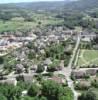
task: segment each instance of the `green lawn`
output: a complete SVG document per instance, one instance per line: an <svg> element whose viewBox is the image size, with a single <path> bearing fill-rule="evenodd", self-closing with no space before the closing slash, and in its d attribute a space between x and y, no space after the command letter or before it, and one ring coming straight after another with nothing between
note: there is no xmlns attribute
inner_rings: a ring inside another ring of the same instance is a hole
<svg viewBox="0 0 98 100"><path fill-rule="evenodd" d="M17 30L30 28L35 26L36 24L32 22L28 22L20 21L8 21L6 22L0 21L0 32L5 31L16 31Z"/></svg>
<svg viewBox="0 0 98 100"><path fill-rule="evenodd" d="M81 66L85 65L96 64L98 65L98 50L81 50L78 58L77 66Z"/></svg>
<svg viewBox="0 0 98 100"><path fill-rule="evenodd" d="M38 27L39 23L40 22L41 22L41 26L51 25L55 25L58 24L63 23L64 20L51 17L52 18L45 17L47 18L39 17L39 15L35 16L37 17L32 16L34 20L35 21L27 22L29 21L24 21L24 19L22 18L13 18L10 20L5 22L1 20L0 23L0 32L9 31L25 30L32 29L36 28L37 25Z"/></svg>
<svg viewBox="0 0 98 100"><path fill-rule="evenodd" d="M83 53L83 57L84 57L86 61L90 61L96 58L98 58L98 50L85 50L84 55Z"/></svg>

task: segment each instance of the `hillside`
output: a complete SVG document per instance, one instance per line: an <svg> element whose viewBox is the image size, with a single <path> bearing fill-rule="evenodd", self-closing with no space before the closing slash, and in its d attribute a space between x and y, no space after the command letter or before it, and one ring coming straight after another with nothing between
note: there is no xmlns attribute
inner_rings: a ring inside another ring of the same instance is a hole
<svg viewBox="0 0 98 100"><path fill-rule="evenodd" d="M21 8L24 8L34 10L47 10L60 9L63 5L64 7L64 3L66 2L61 1L63 2L38 2L24 3L20 3L15 5L19 7Z"/></svg>
<svg viewBox="0 0 98 100"><path fill-rule="evenodd" d="M84 11L96 8L98 8L98 0L77 0L79 1L68 3L70 4L65 4L65 8L67 9L74 10Z"/></svg>
<svg viewBox="0 0 98 100"><path fill-rule="evenodd" d="M98 18L98 10L95 8L98 8L98 0L80 0L76 1L68 0L70 1L64 0L66 1L52 2L34 2L24 3L6 4L0 4L0 32L22 30L22 31L26 29L26 30L30 29L35 28L41 23L41 27L52 25L63 25L70 29L73 29L78 26L79 27L87 28L94 29L94 30L98 28L97 22L96 20ZM92 19L94 19L94 20L88 20L88 17ZM97 18L95 19L93 18Z"/></svg>
<svg viewBox="0 0 98 100"><path fill-rule="evenodd" d="M35 11L39 10L43 11L42 10L46 11L44 10L48 11L51 10L49 11L54 10L59 10L63 8L65 8L67 10L75 10L84 11L93 9L98 8L98 0L80 0L76 1L68 0L69 1L66 0L64 1L60 1L46 2L34 2L22 3L8 4L0 4L0 11L3 7L3 9L17 9L15 8L20 9L27 9Z"/></svg>

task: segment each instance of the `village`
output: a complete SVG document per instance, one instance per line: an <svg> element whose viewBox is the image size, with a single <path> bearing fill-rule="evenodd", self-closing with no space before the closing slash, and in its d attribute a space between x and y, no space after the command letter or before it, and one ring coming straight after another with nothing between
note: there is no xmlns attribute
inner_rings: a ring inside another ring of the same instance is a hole
<svg viewBox="0 0 98 100"><path fill-rule="evenodd" d="M90 34L85 31L81 32L83 31L78 32L73 30L62 30L59 26L58 29L54 31L48 32L48 36L44 34L40 36L37 31L37 34L31 34L31 36L21 37L16 37L13 35L1 35L0 38L0 59L2 59L0 63L1 68L0 71L0 83L4 83L16 85L22 80L26 83L38 82L38 78L46 80L52 80L60 84L67 85L71 88L75 96L74 95L75 100L77 100L78 96L82 93L76 91L78 90L82 91L82 89L87 89L92 86L91 82L98 81L97 75L98 73L98 63L95 64L94 60L98 59L97 57L93 59L86 64L84 60L83 67L80 61L81 55L81 50L82 50L90 49L96 46L91 47L91 40L92 42L95 37L96 39L96 34L94 33L90 33ZM26 95L28 91L24 90L21 95ZM97 47L96 49L94 48L93 51L95 50L96 51L95 55L96 57L98 55ZM82 57L83 55L83 51L82 51ZM94 77L93 79L92 81L92 77Z"/></svg>
<svg viewBox="0 0 98 100"><path fill-rule="evenodd" d="M98 100L98 0L2 0L0 3L0 100Z"/></svg>
<svg viewBox="0 0 98 100"><path fill-rule="evenodd" d="M36 37L35 35L31 37L32 36L24 37L16 37L12 35L0 35L0 56L4 56L5 55L12 50L22 47L24 40L26 42L34 40Z"/></svg>

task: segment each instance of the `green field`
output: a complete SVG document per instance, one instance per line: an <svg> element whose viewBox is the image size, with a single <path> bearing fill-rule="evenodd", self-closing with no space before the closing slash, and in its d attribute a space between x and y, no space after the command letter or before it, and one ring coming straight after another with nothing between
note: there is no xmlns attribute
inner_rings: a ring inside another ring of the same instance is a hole
<svg viewBox="0 0 98 100"><path fill-rule="evenodd" d="M10 19L12 20L4 21L0 20L0 32L9 31L25 30L32 29L36 28L39 24L39 21L41 23L40 26L52 25L56 25L62 23L63 23L64 20L55 18L50 16L45 16L41 14L34 14L32 17L33 20L31 21L25 21L25 19L21 17L17 17Z"/></svg>
<svg viewBox="0 0 98 100"><path fill-rule="evenodd" d="M80 50L80 53L78 59L77 66L82 66L89 65L93 64L98 65L98 50Z"/></svg>
<svg viewBox="0 0 98 100"><path fill-rule="evenodd" d="M30 22L18 21L8 21L6 22L0 21L0 32L7 31L13 31L25 29L28 29L35 26L35 24Z"/></svg>

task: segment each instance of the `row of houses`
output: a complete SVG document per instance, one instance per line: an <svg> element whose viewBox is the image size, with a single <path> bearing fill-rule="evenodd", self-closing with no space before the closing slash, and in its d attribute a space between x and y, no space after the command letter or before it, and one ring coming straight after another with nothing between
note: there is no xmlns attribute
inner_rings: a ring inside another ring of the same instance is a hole
<svg viewBox="0 0 98 100"><path fill-rule="evenodd" d="M88 69L84 70L86 69L82 70L74 70L72 71L72 75L77 79L85 78L85 77L89 75L89 76L93 76L97 74L98 73L98 69L95 69L91 68L93 69Z"/></svg>
<svg viewBox="0 0 98 100"><path fill-rule="evenodd" d="M14 49L22 47L24 43L27 43L34 40L35 38L36 40L36 35L32 35L31 37L16 37L13 35L6 35L8 36L4 35L6 36L1 35L0 38L1 38L0 41L0 54L2 54L7 53L11 48L13 50Z"/></svg>

